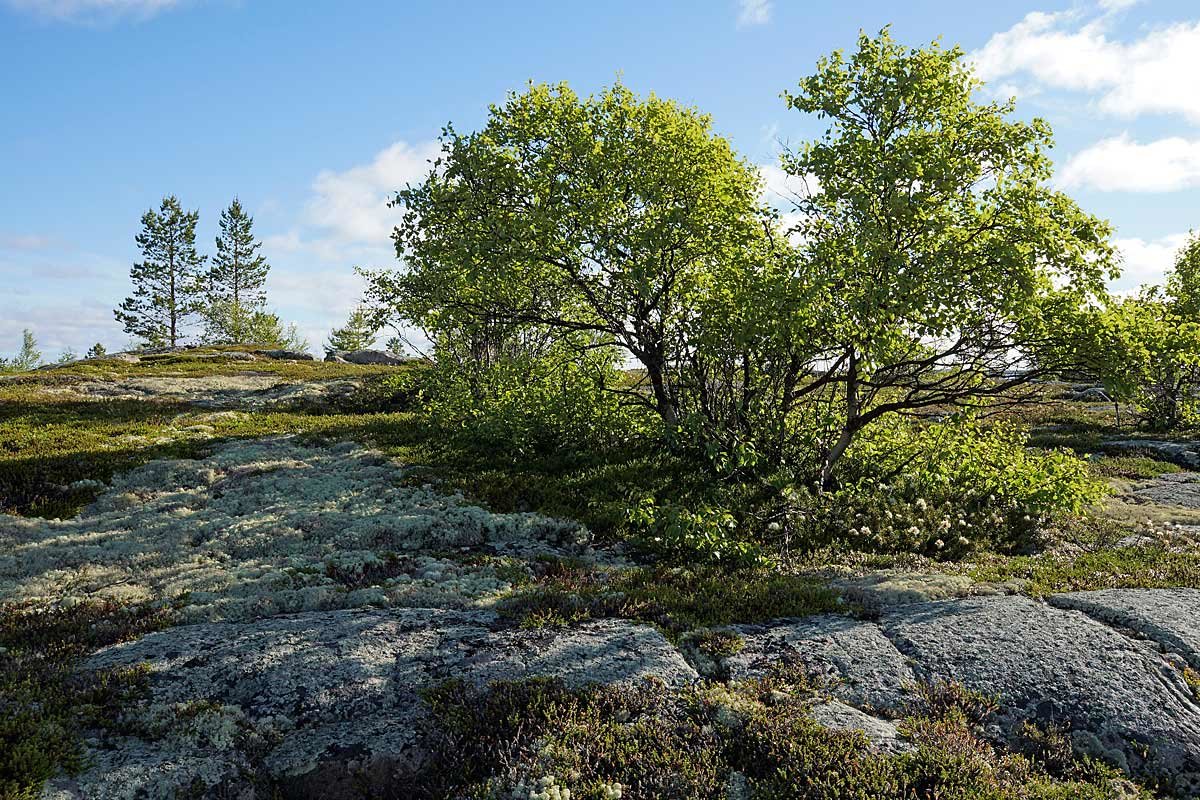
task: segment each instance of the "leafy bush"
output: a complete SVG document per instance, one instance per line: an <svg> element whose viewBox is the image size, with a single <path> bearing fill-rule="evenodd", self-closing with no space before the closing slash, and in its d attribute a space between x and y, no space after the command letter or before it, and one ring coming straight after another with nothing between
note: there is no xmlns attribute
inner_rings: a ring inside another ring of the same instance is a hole
<svg viewBox="0 0 1200 800"><path fill-rule="evenodd" d="M763 558L758 545L745 539L733 514L725 508L702 505L693 510L673 504L657 505L653 498L646 497L628 513L632 528L643 547L684 561L725 562L740 564L752 563Z"/></svg>
<svg viewBox="0 0 1200 800"><path fill-rule="evenodd" d="M621 380L612 352L595 351L585 363L560 362L561 354L552 350L545 354L524 354L484 364L467 361L439 361L429 375L427 409L434 423L461 442L478 449L504 452L513 460L535 453L551 451L564 446L574 449L591 446L601 448L626 439L643 426L643 415L624 404L608 389Z"/></svg>
<svg viewBox="0 0 1200 800"><path fill-rule="evenodd" d="M843 541L859 548L889 552L914 552L943 557L959 556L983 546L1014 550L1030 544L1043 524L1055 516L1079 514L1104 496L1108 488L1093 476L1086 462L1066 451L1039 451L1027 447L1027 433L1007 423L987 427L974 423L945 422L923 425L900 423L882 426L856 444L842 473L843 483L837 490L821 494L795 492L786 517L800 543L811 546Z"/></svg>

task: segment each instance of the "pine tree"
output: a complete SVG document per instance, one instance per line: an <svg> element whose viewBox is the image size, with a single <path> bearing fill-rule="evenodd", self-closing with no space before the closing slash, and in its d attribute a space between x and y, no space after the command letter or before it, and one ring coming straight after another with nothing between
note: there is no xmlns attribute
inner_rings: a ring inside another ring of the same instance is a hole
<svg viewBox="0 0 1200 800"><path fill-rule="evenodd" d="M368 312L364 308L360 307L353 311L345 325L332 331L326 345L326 351L352 351L368 349L374 343L378 328Z"/></svg>
<svg viewBox="0 0 1200 800"><path fill-rule="evenodd" d="M244 309L256 309L265 304L264 286L270 267L263 255L258 252L262 244L254 238L252 228L254 219L245 212L239 200L235 198L227 209L222 212L219 224L220 232L216 239L216 252L209 274L210 300L230 301Z"/></svg>
<svg viewBox="0 0 1200 800"><path fill-rule="evenodd" d="M86 358L91 359L96 359L101 358L107 355L107 351L105 347L102 343L97 342L87 351Z"/></svg>
<svg viewBox="0 0 1200 800"><path fill-rule="evenodd" d="M174 195L162 200L159 211L149 210L142 217L142 231L135 238L144 260L133 265L129 273L135 290L114 312L116 319L124 325L124 331L152 345L178 346L185 334L184 330L193 317L204 309L201 267L207 258L198 254L195 244L195 232L199 211L185 212Z"/></svg>
<svg viewBox="0 0 1200 800"><path fill-rule="evenodd" d="M17 355L10 359L0 358L0 373L9 372L28 371L38 366L41 362L41 353L37 349L36 339L31 331L27 329L23 331L22 347Z"/></svg>

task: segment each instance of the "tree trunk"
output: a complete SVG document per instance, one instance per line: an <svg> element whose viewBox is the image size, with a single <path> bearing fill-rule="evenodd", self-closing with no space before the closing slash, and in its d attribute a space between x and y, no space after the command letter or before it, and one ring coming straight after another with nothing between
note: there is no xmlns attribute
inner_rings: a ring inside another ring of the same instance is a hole
<svg viewBox="0 0 1200 800"><path fill-rule="evenodd" d="M846 412L846 421L838 439L823 460L819 491L825 492L832 488L833 469L848 448L859 428L860 413L857 380L857 356L852 350L848 358L845 390Z"/></svg>
<svg viewBox="0 0 1200 800"><path fill-rule="evenodd" d="M666 386L665 373L665 360L662 355L657 353L652 356L648 354L642 359L651 385L656 407L661 417L669 435L673 435L678 425L678 416L672 400Z"/></svg>

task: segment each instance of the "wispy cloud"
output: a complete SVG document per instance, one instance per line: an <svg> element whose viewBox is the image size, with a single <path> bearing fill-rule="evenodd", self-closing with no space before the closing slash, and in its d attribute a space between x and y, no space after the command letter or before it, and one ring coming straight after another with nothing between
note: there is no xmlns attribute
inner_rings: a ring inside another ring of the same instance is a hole
<svg viewBox="0 0 1200 800"><path fill-rule="evenodd" d="M146 19L182 4L181 0L3 0L8 6L18 11L32 14L42 18L70 22L91 22L121 18Z"/></svg>
<svg viewBox="0 0 1200 800"><path fill-rule="evenodd" d="M737 27L742 28L766 24L771 20L773 9L771 0L738 0L738 10Z"/></svg>

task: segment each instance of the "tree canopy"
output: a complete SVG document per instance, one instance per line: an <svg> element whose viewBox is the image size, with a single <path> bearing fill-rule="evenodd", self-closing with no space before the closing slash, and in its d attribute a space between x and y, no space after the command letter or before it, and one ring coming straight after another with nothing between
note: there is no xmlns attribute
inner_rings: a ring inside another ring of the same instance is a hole
<svg viewBox="0 0 1200 800"><path fill-rule="evenodd" d="M641 99L621 84L586 98L563 86L534 85L491 109L486 127L472 134L445 129L441 154L424 182L399 191L395 203L405 211L394 237L405 271L369 273L369 296L381 320L400 318L429 330L434 343L455 341L479 363L542 355L579 364L606 347L626 354L638 367L636 381L608 387L656 411L669 435L684 430L727 464L773 469L789 464L828 487L836 464L862 431L885 416L941 414L988 400L1020 401L1013 391L1039 377L1055 375L1081 355L1079 337L1105 298L1105 280L1117 268L1108 225L1051 187L1050 132L1044 121L1016 119L1012 102L986 102L960 48L904 48L885 31L860 37L855 53L829 55L784 98L788 106L826 123L823 136L786 152L782 167L809 188L795 199L795 225L787 231L761 201L761 175L714 132L708 116L652 95Z"/></svg>
<svg viewBox="0 0 1200 800"><path fill-rule="evenodd" d="M175 195L163 199L158 210L149 210L142 216L142 231L134 238L142 252L143 261L134 264L129 273L134 290L113 313L122 324L125 332L151 345L178 346L185 337L187 327L204 309L204 283L201 268L207 258L198 253L195 240L199 211L185 212Z"/></svg>
<svg viewBox="0 0 1200 800"><path fill-rule="evenodd" d="M1049 187L1051 134L1044 120L1015 120L1013 102L980 102L976 96L981 86L958 48L904 48L885 30L875 37L861 34L855 54L832 53L784 99L790 107L828 122L823 136L784 155L784 170L821 188L797 200L799 249L806 273L805 303L817 306L823 335L812 343L829 364L818 380L840 388L842 409L825 444L827 470L864 426L884 415L974 403L978 398L1010 395L1012 388L1063 366L1044 359L1034 367L1027 358L1056 338L1069 340L1078 309L1105 297L1105 281L1117 268L1108 223L1082 211L1068 196ZM1071 353L1064 345L1053 350L1061 356Z"/></svg>

